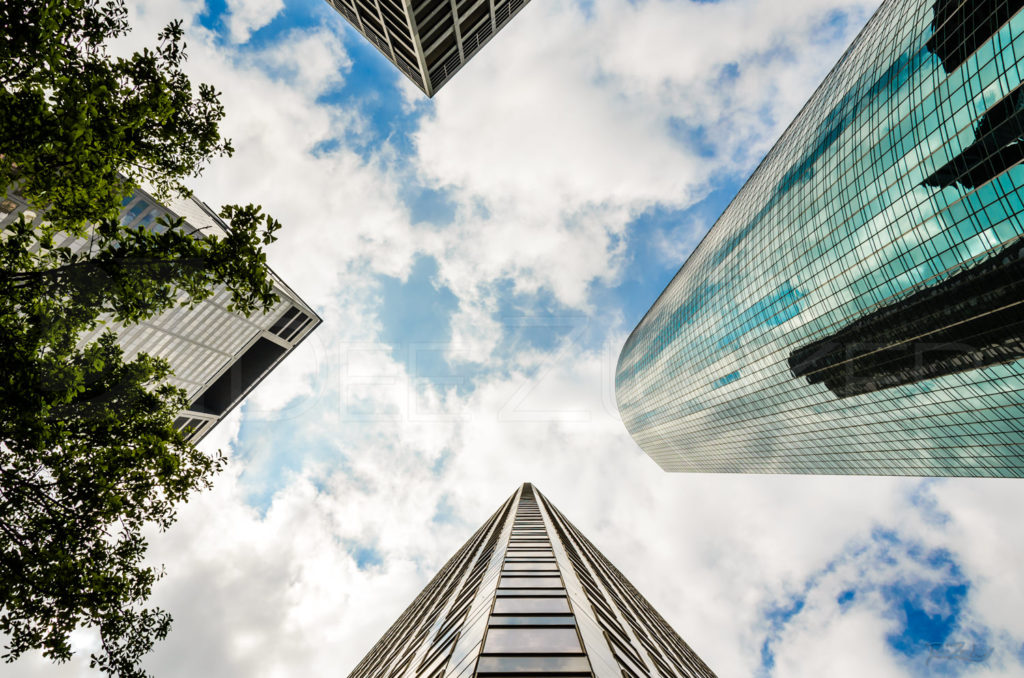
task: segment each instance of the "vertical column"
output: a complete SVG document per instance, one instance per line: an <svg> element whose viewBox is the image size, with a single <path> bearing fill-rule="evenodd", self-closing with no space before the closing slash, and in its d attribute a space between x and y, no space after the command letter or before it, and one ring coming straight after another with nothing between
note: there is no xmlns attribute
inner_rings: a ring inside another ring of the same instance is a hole
<svg viewBox="0 0 1024 678"><path fill-rule="evenodd" d="M520 496L481 653L478 660L476 676L498 675L509 676L535 674L566 676L592 676L592 671L576 626L576 621L531 484L525 484Z"/></svg>

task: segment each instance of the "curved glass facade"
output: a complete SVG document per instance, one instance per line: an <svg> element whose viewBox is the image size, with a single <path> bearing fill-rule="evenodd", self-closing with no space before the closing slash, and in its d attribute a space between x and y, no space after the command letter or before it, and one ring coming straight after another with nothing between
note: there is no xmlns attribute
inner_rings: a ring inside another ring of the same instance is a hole
<svg viewBox="0 0 1024 678"><path fill-rule="evenodd" d="M638 444L668 471L1021 477L1024 473L1024 168L1024 1L890 0L881 7L629 337L617 362L616 391L621 417Z"/></svg>

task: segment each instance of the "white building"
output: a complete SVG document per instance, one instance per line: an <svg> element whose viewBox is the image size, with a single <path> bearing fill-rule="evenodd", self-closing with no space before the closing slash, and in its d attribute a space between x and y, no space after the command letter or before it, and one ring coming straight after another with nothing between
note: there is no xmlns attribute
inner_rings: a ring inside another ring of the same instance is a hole
<svg viewBox="0 0 1024 678"><path fill-rule="evenodd" d="M193 308L176 307L144 322L119 329L119 340L128 361L141 352L166 359L175 373L169 382L187 391L191 405L176 421L178 428L191 427L191 440L199 441L258 385L281 361L323 321L277 275L271 272L275 292L280 300L268 314L253 313L248 319L240 313L228 311L231 293L222 286L210 297ZM228 227L209 206L195 198L176 198L164 206L143 190L137 190L123 205L121 219L123 225L157 225L154 220L162 216L169 220L184 217L183 227L195 231L224 234ZM16 194L9 194L0 206L0 229L31 208ZM88 246L88 240L70 237L57 245L81 250ZM82 337L83 344L98 338L111 325L102 325Z"/></svg>

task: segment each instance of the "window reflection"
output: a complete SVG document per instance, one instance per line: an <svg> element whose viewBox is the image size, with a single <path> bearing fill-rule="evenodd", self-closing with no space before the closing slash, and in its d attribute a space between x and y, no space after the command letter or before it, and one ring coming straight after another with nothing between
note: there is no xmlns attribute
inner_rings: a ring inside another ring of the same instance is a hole
<svg viewBox="0 0 1024 678"><path fill-rule="evenodd" d="M526 656L481 656L478 662L477 671L478 675L497 673L536 673L543 672L578 675L589 675L590 666L585 656L550 656L546 657Z"/></svg>
<svg viewBox="0 0 1024 678"><path fill-rule="evenodd" d="M505 588L497 590L497 596L504 597L526 597L565 596L565 588Z"/></svg>
<svg viewBox="0 0 1024 678"><path fill-rule="evenodd" d="M557 614L562 613L567 614L571 612L566 597L550 597L544 598L532 597L520 597L518 598L498 598L495 602L493 614L527 614L531 613L544 614Z"/></svg>
<svg viewBox="0 0 1024 678"><path fill-rule="evenodd" d="M523 577L525 576L509 577L505 576L500 579L499 586L505 588L562 588L561 577Z"/></svg>
<svg viewBox="0 0 1024 678"><path fill-rule="evenodd" d="M490 619L489 625L492 627L509 626L575 626L575 618L571 614L554 616L550 615L540 616L509 616L493 615Z"/></svg>
<svg viewBox="0 0 1024 678"><path fill-rule="evenodd" d="M500 627L488 629L483 652L489 653L578 653L582 650L575 628L545 627L504 628Z"/></svg>
<svg viewBox="0 0 1024 678"><path fill-rule="evenodd" d="M555 562L551 561L538 561L534 562L507 562L503 565L505 570L539 571L553 571L557 572L557 566Z"/></svg>

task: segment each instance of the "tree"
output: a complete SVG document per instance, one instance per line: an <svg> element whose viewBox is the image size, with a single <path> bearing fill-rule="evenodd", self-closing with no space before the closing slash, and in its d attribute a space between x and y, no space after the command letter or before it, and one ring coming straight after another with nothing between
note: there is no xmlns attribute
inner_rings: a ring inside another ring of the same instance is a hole
<svg viewBox="0 0 1024 678"><path fill-rule="evenodd" d="M177 414L188 405L184 392L164 383L170 372L167 362L142 354L126 364L112 331L85 347L78 346L81 334L107 319L132 324L178 304L193 305L210 295L216 283L231 289L233 309L246 314L271 308L277 300L267 275L262 247L272 242L279 223L252 206L226 206L221 214L232 221L227 237L188 233L180 220L157 223L165 228L121 230L117 221L107 220L95 227L90 251L77 255L53 244L53 238L22 217L8 229L0 246L0 380L0 631L11 637L5 660L13 661L30 648L58 661L70 659L69 633L81 626L99 628L103 647L90 663L111 675L142 677L141 659L169 630L171 618L165 611L143 607L160 572L142 564L147 545L141 530L149 522L165 530L175 519L174 506L209 485L225 459L200 452L173 426Z"/></svg>
<svg viewBox="0 0 1024 678"><path fill-rule="evenodd" d="M175 506L209 485L225 459L197 451L174 426L175 415L187 404L183 392L164 383L171 372L166 362L143 354L126 363L112 332L83 347L80 337L104 322L136 323L176 305L196 305L221 284L232 292L232 309L245 314L268 310L276 303L263 248L273 242L280 224L256 207L225 206L221 214L232 223L227 236L188 232L181 220L160 223L158 228L124 228L117 219L122 200L142 182L154 187L157 198L188 193L183 181L198 174L211 158L233 152L218 130L224 111L215 88L204 84L194 88L182 69L185 55L181 22L173 22L159 34L157 46L126 57L111 57L105 44L129 31L124 0L1 0L0 15L0 194L18 192L44 217L30 222L23 215L0 234L0 511L0 631L10 638L4 659L10 662L32 648L59 662L70 658L69 634L78 627L97 627L103 644L90 663L108 674L140 678L142 657L168 632L171 620L166 611L144 607L161 569L145 566L145 524L166 528L175 520ZM56 245L58 233L90 238L89 250L79 253Z"/></svg>
<svg viewBox="0 0 1024 678"><path fill-rule="evenodd" d="M140 659L168 632L172 618L162 610L141 608L160 572L142 563L147 544L140 531L151 520L164 529L174 520L174 506L195 490L210 486L210 479L223 465L222 457L209 457L190 446L172 424L185 401L183 392L160 382L168 373L167 363L142 355L126 365L112 332L80 351L74 349L76 337L59 327L49 335L46 350L32 350L34 330L5 316L0 341L16 350L4 357L5 380L0 407L4 431L0 454L0 627L10 638L5 660L12 661L26 650L42 648L45 656L61 662L70 658L69 634L81 625L99 628L103 646L90 663L111 675L141 676ZM25 380L11 389L10 377Z"/></svg>
<svg viewBox="0 0 1024 678"><path fill-rule="evenodd" d="M82 317L81 330L92 329L101 314L124 324L137 323L176 305L181 294L190 307L210 296L218 283L233 292L229 309L248 315L257 310L269 311L278 300L269 277L263 247L274 242L281 223L262 212L261 207L227 205L220 214L232 224L224 237L187 230L181 217L172 221L157 219L154 228L140 227L124 229L116 219L104 219L89 232L90 248L77 254L68 247L54 247L54 235L21 217L8 228L0 248L0 287L21 304L40 298L66 299L63 316ZM63 322L60 318L35 315L35 323Z"/></svg>
<svg viewBox="0 0 1024 678"><path fill-rule="evenodd" d="M159 34L157 46L126 57L110 57L105 43L130 31L124 0L4 0L0 5L0 113L0 188L16 183L32 205L49 206L48 218L53 230L81 234L87 224L116 216L121 199L142 181L154 187L159 199L172 192L187 193L182 179L198 174L211 157L232 153L231 141L220 139L219 124L225 113L214 87L201 83L196 91L181 68L186 58L181 21L172 22Z"/></svg>

